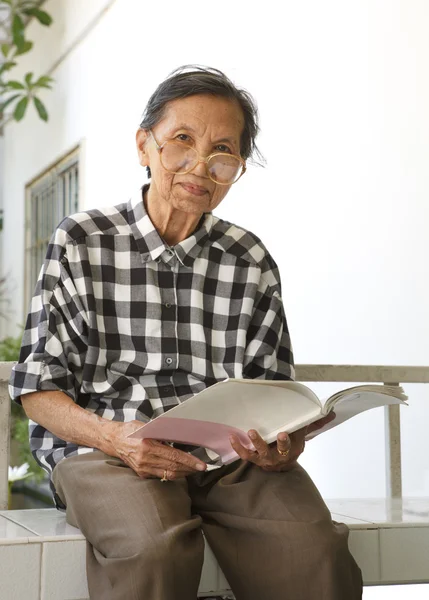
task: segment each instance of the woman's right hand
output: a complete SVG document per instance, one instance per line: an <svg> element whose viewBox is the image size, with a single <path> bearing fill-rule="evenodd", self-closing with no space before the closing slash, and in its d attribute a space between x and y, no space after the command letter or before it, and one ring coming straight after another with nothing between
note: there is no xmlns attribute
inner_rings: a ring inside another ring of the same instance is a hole
<svg viewBox="0 0 429 600"><path fill-rule="evenodd" d="M173 480L185 477L192 474L206 470L207 464L189 454L160 441L149 439L130 438L126 437L143 426L140 421L124 422L111 422L112 428L109 437L109 442L112 449L108 454L118 457L142 478L155 478Z"/></svg>

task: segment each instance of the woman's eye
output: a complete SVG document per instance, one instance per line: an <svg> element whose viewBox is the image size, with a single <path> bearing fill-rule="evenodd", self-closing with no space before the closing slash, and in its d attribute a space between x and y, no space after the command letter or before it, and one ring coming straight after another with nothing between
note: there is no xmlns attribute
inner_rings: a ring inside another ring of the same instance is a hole
<svg viewBox="0 0 429 600"><path fill-rule="evenodd" d="M223 144L220 144L216 146L216 151L219 152L223 153L223 152L227 153L231 153L231 151L229 147Z"/></svg>
<svg viewBox="0 0 429 600"><path fill-rule="evenodd" d="M180 134L176 136L176 139L183 142L189 142L190 140L190 139L189 135L185 134Z"/></svg>

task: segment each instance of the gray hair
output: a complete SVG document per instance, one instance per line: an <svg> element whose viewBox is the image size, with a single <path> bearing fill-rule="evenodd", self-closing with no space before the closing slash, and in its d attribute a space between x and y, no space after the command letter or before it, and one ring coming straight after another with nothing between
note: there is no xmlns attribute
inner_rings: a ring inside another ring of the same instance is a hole
<svg viewBox="0 0 429 600"><path fill-rule="evenodd" d="M227 76L218 69L193 65L185 65L173 71L157 88L150 98L144 111L140 125L141 129L150 130L161 121L164 115L167 103L173 100L200 94L205 94L224 97L237 101L243 113L244 119L244 127L240 141L240 155L246 160L256 154L259 159L263 159L256 145L256 138L259 131L258 112L255 100L246 90L237 88ZM147 167L148 177L151 177L150 167Z"/></svg>

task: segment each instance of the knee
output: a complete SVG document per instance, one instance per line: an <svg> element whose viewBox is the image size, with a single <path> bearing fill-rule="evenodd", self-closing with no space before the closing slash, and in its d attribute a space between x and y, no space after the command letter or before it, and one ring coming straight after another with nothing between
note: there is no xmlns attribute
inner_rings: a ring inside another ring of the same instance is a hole
<svg viewBox="0 0 429 600"><path fill-rule="evenodd" d="M313 554L314 560L313 569L313 573L320 573L320 580L326 581L330 581L333 588L340 590L334 598L346 597L351 600L361 598L362 588L362 576L361 571L350 551L348 545L349 532L348 528L345 524L333 522L330 528L320 532L316 537L317 541L315 545L317 551ZM347 589L347 593L343 592Z"/></svg>
<svg viewBox="0 0 429 600"><path fill-rule="evenodd" d="M102 551L107 559L135 560L144 562L145 565L149 565L165 558L169 551L168 544L163 543L162 536L145 536L143 532L141 535L134 534L125 538L117 538L110 543L107 551Z"/></svg>
<svg viewBox="0 0 429 600"><path fill-rule="evenodd" d="M349 531L346 525L329 521L310 528L307 542L309 549L316 560L321 559L326 562L336 562L338 558L349 554L348 543Z"/></svg>
<svg viewBox="0 0 429 600"><path fill-rule="evenodd" d="M155 538L153 537L144 541L134 544L134 556L143 562L147 568L154 568L162 564L166 564L173 559L178 552L177 545L172 537L161 534Z"/></svg>
<svg viewBox="0 0 429 600"><path fill-rule="evenodd" d="M185 543L181 538L164 532L160 532L156 535L145 536L143 531L140 535L134 535L132 539L128 538L119 542L114 546L111 558L118 558L132 560L145 565L146 569L155 568L159 568L159 565L170 564L173 559L175 563L180 563L188 554L187 549L191 546ZM203 541L201 545L203 548Z"/></svg>
<svg viewBox="0 0 429 600"><path fill-rule="evenodd" d="M313 571L323 573L325 577L335 579L339 587L343 586L346 589L360 590L362 586L362 576L359 568L349 549L348 543L349 535L348 527L342 523L332 522L330 527L321 528L315 537L315 541L310 552L313 559ZM347 597L354 598L353 593Z"/></svg>

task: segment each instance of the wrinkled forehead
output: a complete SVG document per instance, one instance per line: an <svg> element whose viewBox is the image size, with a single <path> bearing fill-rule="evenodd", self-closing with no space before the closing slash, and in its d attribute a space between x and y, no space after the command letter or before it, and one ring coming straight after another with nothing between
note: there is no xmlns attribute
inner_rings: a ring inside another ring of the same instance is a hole
<svg viewBox="0 0 429 600"><path fill-rule="evenodd" d="M233 137L239 140L244 128L244 116L241 108L237 100L211 95L196 95L169 101L166 105L161 119L157 126L157 130L166 132L176 129L190 129L197 135L201 137L208 135L212 136Z"/></svg>

